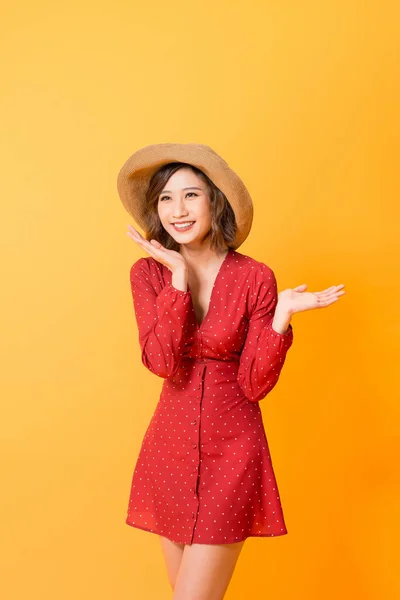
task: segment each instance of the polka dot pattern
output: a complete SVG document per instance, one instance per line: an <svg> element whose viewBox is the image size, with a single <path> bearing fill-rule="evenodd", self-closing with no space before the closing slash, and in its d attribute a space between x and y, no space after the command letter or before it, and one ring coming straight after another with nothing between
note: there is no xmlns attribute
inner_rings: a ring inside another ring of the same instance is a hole
<svg viewBox="0 0 400 600"><path fill-rule="evenodd" d="M133 474L126 521L128 525L162 535L175 542L187 544L196 543L217 544L239 542L251 536L279 536L287 533L279 494L259 403L276 385L288 351L293 341L293 329L291 324L285 334L277 333L271 326L277 302L277 284L273 271L265 264L230 248L213 284L208 312L200 325L197 320L189 286L185 292L174 287L169 269L151 257L141 258L131 267L130 279L142 360L146 368L164 380L159 400L143 439Z"/></svg>

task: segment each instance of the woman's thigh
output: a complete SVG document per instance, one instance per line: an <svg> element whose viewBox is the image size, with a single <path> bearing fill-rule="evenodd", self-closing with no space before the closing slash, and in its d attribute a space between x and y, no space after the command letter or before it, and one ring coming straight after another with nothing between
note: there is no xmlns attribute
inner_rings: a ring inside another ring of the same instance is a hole
<svg viewBox="0 0 400 600"><path fill-rule="evenodd" d="M173 600L222 600L230 582L237 561L244 544L243 541L238 543L217 545L199 544L186 545L184 551L174 590Z"/></svg>
<svg viewBox="0 0 400 600"><path fill-rule="evenodd" d="M168 577L172 589L174 589L176 579L179 569L185 546L184 544L176 543L163 536L159 536L166 565L167 569Z"/></svg>

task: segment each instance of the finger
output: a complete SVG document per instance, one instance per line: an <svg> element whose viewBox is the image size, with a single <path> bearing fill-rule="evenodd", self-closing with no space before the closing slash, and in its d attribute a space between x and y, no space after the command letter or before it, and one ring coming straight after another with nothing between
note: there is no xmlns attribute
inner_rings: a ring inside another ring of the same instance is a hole
<svg viewBox="0 0 400 600"><path fill-rule="evenodd" d="M150 243L154 246L159 249L165 249L162 245L161 243L154 239L153 239L149 241L151 242Z"/></svg>
<svg viewBox="0 0 400 600"><path fill-rule="evenodd" d="M338 290L344 287L343 285L339 286L332 286L332 287L325 290L319 292L315 292L316 295L321 296L329 296L329 295L338 293Z"/></svg>
<svg viewBox="0 0 400 600"><path fill-rule="evenodd" d="M160 244L157 240L151 239L153 240L144 240L145 243L149 244L150 248L151 248L154 250L163 252L167 250L162 246L161 242Z"/></svg>
<svg viewBox="0 0 400 600"><path fill-rule="evenodd" d="M339 299L339 295L341 295L345 292L341 292L336 296L328 299L322 300L318 300L318 307L316 308L322 308L330 305L338 301Z"/></svg>
<svg viewBox="0 0 400 600"><path fill-rule="evenodd" d="M137 241L137 242L142 240L142 239L138 233L134 231L128 231L127 234L128 235L134 240Z"/></svg>
<svg viewBox="0 0 400 600"><path fill-rule="evenodd" d="M156 249L147 241L142 238L135 237L131 232L127 232L127 235L136 242L139 246L153 255L153 251Z"/></svg>
<svg viewBox="0 0 400 600"><path fill-rule="evenodd" d="M344 287L344 284L341 284L337 286L330 286L330 287L325 289L318 293L326 293L334 290L338 290Z"/></svg>
<svg viewBox="0 0 400 600"><path fill-rule="evenodd" d="M139 238L134 234L130 232L127 232L127 235L137 243L140 243L141 242L140 238Z"/></svg>
<svg viewBox="0 0 400 600"><path fill-rule="evenodd" d="M128 225L128 227L132 234L137 235L135 236L141 239L144 239L142 235L131 225Z"/></svg>
<svg viewBox="0 0 400 600"><path fill-rule="evenodd" d="M149 244L150 246L150 242L144 238L143 238L133 227L131 231L127 232L127 236L128 235L138 243L143 244Z"/></svg>
<svg viewBox="0 0 400 600"><path fill-rule="evenodd" d="M158 248L152 244L152 243L141 236L135 237L128 232L128 234L141 248L151 256L156 259L160 260L164 255L164 249L160 243L160 248ZM157 243L159 243L155 240L151 240Z"/></svg>
<svg viewBox="0 0 400 600"><path fill-rule="evenodd" d="M302 284L298 286L294 288L293 287L293 291L298 291L302 290L303 291L307 288L307 284Z"/></svg>

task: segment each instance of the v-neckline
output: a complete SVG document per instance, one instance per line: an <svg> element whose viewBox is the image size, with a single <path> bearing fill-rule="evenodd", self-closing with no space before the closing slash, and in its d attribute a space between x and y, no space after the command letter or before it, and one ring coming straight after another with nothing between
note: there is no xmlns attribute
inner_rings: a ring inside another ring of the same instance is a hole
<svg viewBox="0 0 400 600"><path fill-rule="evenodd" d="M214 281L211 292L210 297L208 309L205 315L200 324L199 324L196 313L191 292L189 284L187 284L188 292L190 292L191 304L192 309L196 326L196 330L199 331L202 329L203 325L208 318L210 313L210 310L212 306L214 293L218 280L223 269L227 262L228 256L233 252L233 248L229 248L225 256L223 261L220 266Z"/></svg>

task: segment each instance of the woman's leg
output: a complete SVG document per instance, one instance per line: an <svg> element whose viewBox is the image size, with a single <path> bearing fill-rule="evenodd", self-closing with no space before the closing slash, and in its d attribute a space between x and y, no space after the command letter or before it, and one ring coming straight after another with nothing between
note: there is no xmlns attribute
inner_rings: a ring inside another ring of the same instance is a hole
<svg viewBox="0 0 400 600"><path fill-rule="evenodd" d="M163 536L159 536L166 565L167 569L168 577L172 589L174 589L177 575L181 562L184 550L184 544L175 543Z"/></svg>
<svg viewBox="0 0 400 600"><path fill-rule="evenodd" d="M232 544L213 545L203 544L194 544L185 546L181 563L174 589L173 600L222 600L230 582L238 557L244 545L244 541Z"/></svg>

